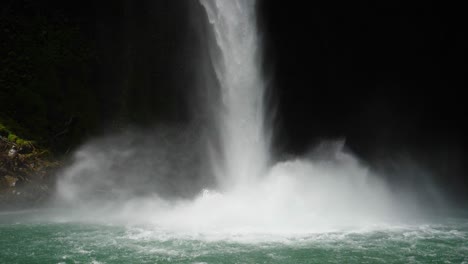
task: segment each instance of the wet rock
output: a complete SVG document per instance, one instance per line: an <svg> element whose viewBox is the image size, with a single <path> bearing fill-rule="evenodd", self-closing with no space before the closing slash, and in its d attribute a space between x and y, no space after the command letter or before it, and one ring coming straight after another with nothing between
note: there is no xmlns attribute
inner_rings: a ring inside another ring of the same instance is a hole
<svg viewBox="0 0 468 264"><path fill-rule="evenodd" d="M19 148L6 140L0 140L0 211L5 210L11 210L37 207L44 203L50 196L52 192L51 186L55 183L55 173L60 164L49 156L47 151L33 148Z"/></svg>
<svg viewBox="0 0 468 264"><path fill-rule="evenodd" d="M13 158L16 156L18 151L17 150L15 146L14 146L9 150L8 155L8 157Z"/></svg>
<svg viewBox="0 0 468 264"><path fill-rule="evenodd" d="M17 182L18 182L19 179L8 175L3 177L3 185L6 187L15 187Z"/></svg>

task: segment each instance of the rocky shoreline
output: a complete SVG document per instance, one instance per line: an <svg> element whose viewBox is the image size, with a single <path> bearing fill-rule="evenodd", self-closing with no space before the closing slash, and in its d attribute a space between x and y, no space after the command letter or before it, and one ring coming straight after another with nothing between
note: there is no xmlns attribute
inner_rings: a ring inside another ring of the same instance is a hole
<svg viewBox="0 0 468 264"><path fill-rule="evenodd" d="M52 192L56 173L60 166L59 162L52 158L48 151L36 148L32 145L20 146L1 136L0 141L0 210L24 209L37 207L42 205L50 196Z"/></svg>

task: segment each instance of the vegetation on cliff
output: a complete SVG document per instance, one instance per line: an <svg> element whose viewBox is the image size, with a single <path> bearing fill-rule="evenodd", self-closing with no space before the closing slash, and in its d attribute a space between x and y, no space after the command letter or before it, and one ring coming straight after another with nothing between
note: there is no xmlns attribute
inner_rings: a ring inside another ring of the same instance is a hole
<svg viewBox="0 0 468 264"><path fill-rule="evenodd" d="M58 151L64 151L80 141L80 137L95 126L96 121L95 114L97 106L96 97L89 83L88 66L93 58L91 50L80 34L77 28L62 21L37 15L29 16L14 13L5 15L0 18L1 31L0 52L2 63L0 70L0 135L13 143L20 145L33 144Z"/></svg>
<svg viewBox="0 0 468 264"><path fill-rule="evenodd" d="M49 16L31 12L26 8L9 4L0 15L0 57L1 61L0 74L0 208L22 202L32 204L42 199L48 193L50 177L58 166L57 158L79 144L96 127L97 119L96 115L98 105L94 88L90 83L90 65L95 60L91 43L85 40L78 27L59 15Z"/></svg>
<svg viewBox="0 0 468 264"><path fill-rule="evenodd" d="M128 124L133 126L149 126L159 122L171 123L188 120L188 109L184 103L186 89L193 90L194 70L189 63L196 59L194 50L199 48L193 38L195 32L189 27L188 4L177 1L133 1L129 0L107 1L88 1L72 2L51 0L46 3L29 0L6 0L0 11L0 138L3 144L0 149L3 169L12 164L8 155L13 146L17 147L18 155L31 155L47 164L51 160L58 160L70 153L89 137L124 127ZM6 183L6 175L16 178L19 185L28 183L30 178L34 178L35 171L28 171L33 175L25 176L17 170L9 169L0 173L0 182ZM30 165L34 162L29 158L23 161ZM8 184L0 184L0 190L7 188ZM178 30L166 30L174 27ZM184 45L190 41L191 45Z"/></svg>

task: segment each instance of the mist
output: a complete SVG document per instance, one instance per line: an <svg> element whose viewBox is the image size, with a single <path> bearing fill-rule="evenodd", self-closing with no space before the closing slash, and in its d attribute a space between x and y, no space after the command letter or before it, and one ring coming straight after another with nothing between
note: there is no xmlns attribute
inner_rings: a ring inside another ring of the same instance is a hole
<svg viewBox="0 0 468 264"><path fill-rule="evenodd" d="M68 209L66 214L55 215L54 219L62 221L78 221L152 226L157 229L184 234L204 233L223 237L230 234L266 234L293 235L325 232L371 230L407 226L431 222L447 208L437 189L430 182L427 175L417 178L418 185L391 182L387 181L384 175L373 170L346 149L344 140L324 142L305 156L277 162L261 177L245 185L228 190L216 184L216 177L208 173L209 168L202 166L208 157L200 151L203 141L189 133L185 134L173 129L159 128L151 131L129 132L97 139L85 145L75 153L72 162L63 172L57 184L57 195L54 202L55 207ZM419 170L407 168L407 174L416 174Z"/></svg>

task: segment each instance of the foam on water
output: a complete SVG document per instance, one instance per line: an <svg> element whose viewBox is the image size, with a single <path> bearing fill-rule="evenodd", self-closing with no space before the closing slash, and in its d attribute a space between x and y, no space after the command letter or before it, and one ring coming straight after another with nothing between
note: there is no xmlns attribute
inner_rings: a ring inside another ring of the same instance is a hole
<svg viewBox="0 0 468 264"><path fill-rule="evenodd" d="M456 219L435 225L411 226L373 231L319 233L292 237L269 234L262 236L227 236L223 239L214 239L203 234L193 235L179 235L150 227L75 223L31 222L25 219L23 214L11 215L14 224L5 223L4 219L0 219L0 244L2 248L0 259L6 263L50 263L69 262L90 263L94 261L101 263L194 263L198 262L213 263L246 263L257 262L280 263L343 263L360 263L367 262L384 263L389 262L406 263L410 262L419 263L441 262L460 263L468 261L466 250L468 246L468 228L466 219ZM43 213L50 215L49 211Z"/></svg>

